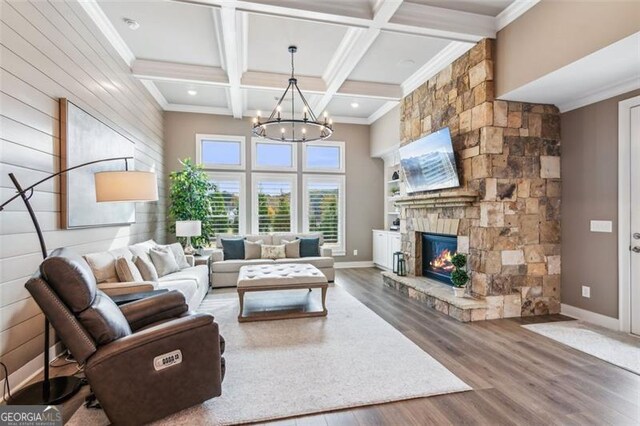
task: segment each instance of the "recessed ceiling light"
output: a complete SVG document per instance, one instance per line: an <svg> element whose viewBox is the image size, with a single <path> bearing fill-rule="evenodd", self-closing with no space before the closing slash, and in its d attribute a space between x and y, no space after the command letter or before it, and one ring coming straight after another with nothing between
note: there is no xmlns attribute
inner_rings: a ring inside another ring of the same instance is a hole
<svg viewBox="0 0 640 426"><path fill-rule="evenodd" d="M350 104L352 108L358 108L359 106L360 105L356 102L353 102Z"/></svg>
<svg viewBox="0 0 640 426"><path fill-rule="evenodd" d="M193 96L197 95L197 91L195 90L188 90L188 92L187 93L192 96Z"/></svg>
<svg viewBox="0 0 640 426"><path fill-rule="evenodd" d="M400 61L399 61L398 65L400 66L407 67L414 65L415 65L415 61L411 59L405 59Z"/></svg>
<svg viewBox="0 0 640 426"><path fill-rule="evenodd" d="M140 24L135 20L128 18L123 18L123 20L128 27L132 30L137 30L140 26Z"/></svg>

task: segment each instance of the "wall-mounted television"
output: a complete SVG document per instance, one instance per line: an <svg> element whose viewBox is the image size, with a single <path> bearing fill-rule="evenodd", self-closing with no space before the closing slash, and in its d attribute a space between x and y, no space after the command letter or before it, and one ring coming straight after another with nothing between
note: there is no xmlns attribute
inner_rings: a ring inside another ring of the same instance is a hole
<svg viewBox="0 0 640 426"><path fill-rule="evenodd" d="M399 149L401 165L404 173L407 193L412 193L459 187L460 186L449 128L448 127L437 131L404 146Z"/></svg>

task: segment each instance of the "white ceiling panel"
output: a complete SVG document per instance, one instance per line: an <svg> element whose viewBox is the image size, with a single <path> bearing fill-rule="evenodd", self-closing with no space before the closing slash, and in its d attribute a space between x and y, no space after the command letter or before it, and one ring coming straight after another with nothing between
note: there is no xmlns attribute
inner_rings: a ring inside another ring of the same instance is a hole
<svg viewBox="0 0 640 426"><path fill-rule="evenodd" d="M228 107L227 95L225 87L220 87L209 85L198 85L186 83L179 83L160 81L155 82L158 89L170 104L192 105L208 107L220 107L224 108ZM189 94L189 91L196 91L195 95Z"/></svg>
<svg viewBox="0 0 640 426"><path fill-rule="evenodd" d="M391 32L382 32L348 78L352 80L399 84L404 81L450 43L446 40Z"/></svg>
<svg viewBox="0 0 640 426"><path fill-rule="evenodd" d="M346 28L342 26L269 16L249 14L248 23L248 70L283 73L290 73L290 54L287 49L290 44L298 46L298 51L295 55L295 62L296 74L312 76L321 76L346 32Z"/></svg>
<svg viewBox="0 0 640 426"><path fill-rule="evenodd" d="M450 9L465 12L480 14L495 17L513 2L515 0L409 0L408 2L412 3Z"/></svg>
<svg viewBox="0 0 640 426"><path fill-rule="evenodd" d="M136 58L201 65L217 66L221 65L219 52L211 9L193 5L161 1L154 2L132 1L119 1L99 0L100 6ZM132 30L124 21L124 17L138 22L140 26L137 30Z"/></svg>
<svg viewBox="0 0 640 426"><path fill-rule="evenodd" d="M283 93L285 88L283 86L282 90L268 90L246 89L243 90L243 95L246 100L246 111L261 111L263 117L267 116L272 112ZM282 112L291 112L291 98L289 93L282 104ZM312 105L318 100L319 96L302 92L310 105ZM295 104L295 110L301 113L302 109L302 102L297 95L294 100ZM315 111L318 116L321 111Z"/></svg>
<svg viewBox="0 0 640 426"><path fill-rule="evenodd" d="M335 96L328 105L327 110L330 116L348 117L363 118L367 118L385 104L386 101L377 99L367 98L359 98L348 96ZM357 103L357 107L353 106Z"/></svg>

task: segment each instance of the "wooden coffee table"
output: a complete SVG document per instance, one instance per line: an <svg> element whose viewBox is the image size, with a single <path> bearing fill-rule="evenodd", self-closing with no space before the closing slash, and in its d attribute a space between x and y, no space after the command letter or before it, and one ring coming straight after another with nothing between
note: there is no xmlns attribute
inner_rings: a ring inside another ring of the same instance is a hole
<svg viewBox="0 0 640 426"><path fill-rule="evenodd" d="M312 265L303 263L297 264L275 263L264 265L249 265L241 267L239 273L237 287L239 299L239 310L238 321L242 322L323 316L327 316L326 301L326 296L328 285L327 279L322 272ZM320 288L322 292L322 310L307 311L303 309L299 310L269 311L253 315L244 315L245 306L244 301L244 295L248 292L257 292L306 289L310 291L315 288Z"/></svg>

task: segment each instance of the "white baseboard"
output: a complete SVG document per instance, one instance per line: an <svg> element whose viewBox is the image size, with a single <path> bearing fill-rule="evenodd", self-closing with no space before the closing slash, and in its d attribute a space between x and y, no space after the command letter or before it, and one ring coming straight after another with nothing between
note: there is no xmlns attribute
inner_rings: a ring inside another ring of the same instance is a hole
<svg viewBox="0 0 640 426"><path fill-rule="evenodd" d="M43 371L44 354L40 354L16 371L9 375L9 382L11 386L11 391L14 395L23 387L27 384L35 377ZM60 341L50 348L49 352L50 360L52 360L62 353L62 343ZM3 378L0 382L0 389L4 389L5 380ZM5 395L0 395L0 403L3 403Z"/></svg>
<svg viewBox="0 0 640 426"><path fill-rule="evenodd" d="M336 262L334 263L334 267L335 269L358 268L370 268L374 267L374 265L373 261L356 261L352 262Z"/></svg>
<svg viewBox="0 0 640 426"><path fill-rule="evenodd" d="M616 331L620 331L620 324L619 319L607 316L565 304L561 304L561 314L587 322Z"/></svg>

